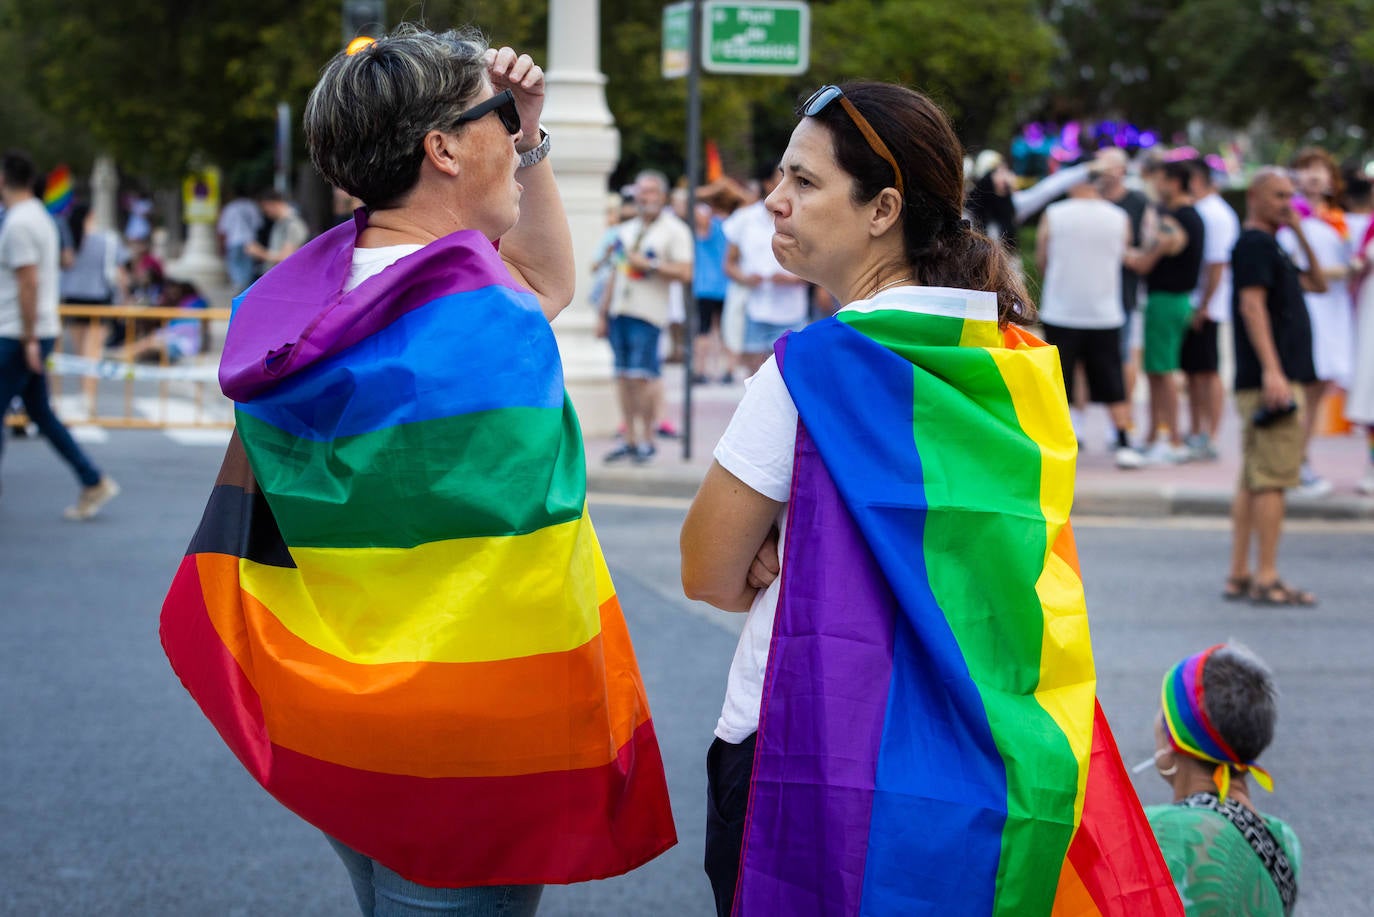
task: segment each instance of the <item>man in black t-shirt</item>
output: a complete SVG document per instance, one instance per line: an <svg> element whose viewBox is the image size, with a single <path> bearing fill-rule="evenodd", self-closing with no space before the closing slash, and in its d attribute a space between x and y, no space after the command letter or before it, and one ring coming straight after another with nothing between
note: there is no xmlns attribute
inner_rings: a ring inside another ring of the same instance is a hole
<svg viewBox="0 0 1374 917"><path fill-rule="evenodd" d="M1191 294L1196 284L1204 252L1204 224L1192 205L1189 191L1192 171L1185 161L1166 162L1155 172L1154 183L1163 206L1156 239L1144 250L1131 252L1125 264L1146 276L1147 297L1144 319L1144 346L1143 363L1150 387L1150 410L1151 426L1146 440L1153 445L1146 456L1156 462L1185 462L1190 455L1184 447L1178 416L1178 392L1174 374L1179 370L1183 338L1193 318Z"/></svg>
<svg viewBox="0 0 1374 917"><path fill-rule="evenodd" d="M1315 380L1312 351L1312 331L1302 291L1323 292L1327 285L1292 207L1293 184L1278 170L1266 170L1254 177L1247 196L1247 218L1232 255L1235 350L1235 401L1242 420L1242 471L1232 514L1233 536L1231 567L1224 594L1228 598L1248 597L1257 604L1310 606L1316 602L1313 594L1284 585L1277 572L1277 550L1284 513L1284 490L1298 485L1303 452L1302 384ZM1309 267L1301 273L1274 239L1279 227L1292 227ZM1250 563L1251 540L1258 541L1258 557L1252 578Z"/></svg>

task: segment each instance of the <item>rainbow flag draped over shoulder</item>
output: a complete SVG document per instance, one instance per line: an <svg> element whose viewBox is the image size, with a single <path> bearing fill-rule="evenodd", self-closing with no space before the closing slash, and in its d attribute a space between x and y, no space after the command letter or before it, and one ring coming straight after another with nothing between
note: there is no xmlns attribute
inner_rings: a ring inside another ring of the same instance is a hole
<svg viewBox="0 0 1374 917"><path fill-rule="evenodd" d="M776 350L782 375L800 415L780 599L766 675L735 913L754 915L1181 915L1183 911L1098 705L1083 591L1069 521L1076 450L1056 351L1016 329L999 332L994 294L929 288L890 291L780 340Z"/></svg>
<svg viewBox="0 0 1374 917"><path fill-rule="evenodd" d="M461 232L431 244L343 294L357 230L345 224L320 237L264 277L236 305L220 370L222 387L237 403L237 432L199 528L162 608L161 640L176 672L244 766L277 799L325 832L421 884L445 886L574 882L624 873L676 843L661 760L630 638L585 505L585 462L577 419L566 397L555 339L533 295L516 285L491 244L477 232Z"/></svg>

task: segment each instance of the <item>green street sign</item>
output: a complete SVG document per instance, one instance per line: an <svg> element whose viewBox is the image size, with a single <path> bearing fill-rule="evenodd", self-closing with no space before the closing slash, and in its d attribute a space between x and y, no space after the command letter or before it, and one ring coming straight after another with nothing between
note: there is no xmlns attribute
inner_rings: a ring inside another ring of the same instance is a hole
<svg viewBox="0 0 1374 917"><path fill-rule="evenodd" d="M809 65L810 14L808 4L799 0L756 0L752 2L727 2L723 0L708 0L703 5L702 65L707 72L776 75L797 75L805 72Z"/></svg>
<svg viewBox="0 0 1374 917"><path fill-rule="evenodd" d="M662 49L661 66L662 76L667 79L682 77L688 75L690 60L689 56L691 15L692 5L691 0L665 5L662 18Z"/></svg>

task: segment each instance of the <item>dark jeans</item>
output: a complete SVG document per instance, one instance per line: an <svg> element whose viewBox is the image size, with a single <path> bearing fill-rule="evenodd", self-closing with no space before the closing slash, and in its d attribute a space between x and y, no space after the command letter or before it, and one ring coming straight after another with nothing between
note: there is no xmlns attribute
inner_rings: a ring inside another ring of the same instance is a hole
<svg viewBox="0 0 1374 917"><path fill-rule="evenodd" d="M23 342L10 338L0 338L0 417L7 413L13 397L20 397L29 418L58 453L71 467L82 485L88 487L99 483L101 474L75 442L66 428L52 411L45 375L31 372L25 360ZM39 347L45 360L54 348L55 339L41 339ZM3 456L4 432L0 423L0 456Z"/></svg>
<svg viewBox="0 0 1374 917"><path fill-rule="evenodd" d="M736 746L715 738L707 753L707 815L704 868L712 885L718 917L729 917L732 910L741 862L744 831L756 740L756 735L752 735Z"/></svg>

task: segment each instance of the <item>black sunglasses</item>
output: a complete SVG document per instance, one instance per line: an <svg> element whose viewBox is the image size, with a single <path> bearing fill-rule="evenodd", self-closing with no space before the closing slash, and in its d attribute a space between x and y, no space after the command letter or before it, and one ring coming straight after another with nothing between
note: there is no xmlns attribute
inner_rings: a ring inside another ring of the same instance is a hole
<svg viewBox="0 0 1374 917"><path fill-rule="evenodd" d="M521 130L520 117L512 89L507 89L459 114L454 121L455 126L478 119L493 111L497 113L505 129L513 136Z"/></svg>
<svg viewBox="0 0 1374 917"><path fill-rule="evenodd" d="M895 186L900 196L904 199L905 195L902 174L893 155L871 124L845 96L841 88L835 85L826 85L817 90L802 106L803 116L815 117L837 99L874 152L887 162L894 172Z"/></svg>

